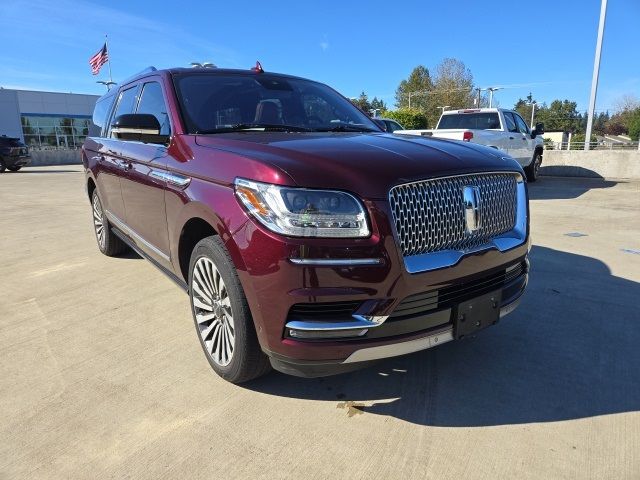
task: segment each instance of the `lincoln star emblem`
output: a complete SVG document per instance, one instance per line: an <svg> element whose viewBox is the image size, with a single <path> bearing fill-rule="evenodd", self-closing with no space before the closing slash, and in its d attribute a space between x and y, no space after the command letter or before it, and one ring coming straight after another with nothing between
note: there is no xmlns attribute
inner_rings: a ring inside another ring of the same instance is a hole
<svg viewBox="0 0 640 480"><path fill-rule="evenodd" d="M479 208L480 204L480 195L479 188L475 186L463 186L463 200L465 216L466 232L470 234L474 232L480 228L481 224L480 212Z"/></svg>

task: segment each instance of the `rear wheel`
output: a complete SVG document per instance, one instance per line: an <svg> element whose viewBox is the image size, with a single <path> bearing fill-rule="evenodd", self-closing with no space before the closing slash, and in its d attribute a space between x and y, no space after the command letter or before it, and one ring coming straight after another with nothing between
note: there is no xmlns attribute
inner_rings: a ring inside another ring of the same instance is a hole
<svg viewBox="0 0 640 480"><path fill-rule="evenodd" d="M3 173L5 171L6 167L6 166L3 159L1 157L0 159L0 173Z"/></svg>
<svg viewBox="0 0 640 480"><path fill-rule="evenodd" d="M199 340L211 367L220 376L231 383L242 383L263 375L270 370L270 362L260 348L248 304L231 259L221 239L217 236L211 236L200 241L195 247L191 256L189 271L189 292L193 317Z"/></svg>
<svg viewBox="0 0 640 480"><path fill-rule="evenodd" d="M22 165L17 166L15 165L13 166L11 166L7 167L7 169L13 172L15 172L19 171L22 167Z"/></svg>
<svg viewBox="0 0 640 480"><path fill-rule="evenodd" d="M92 198L92 208L94 229L99 249L104 255L111 256L116 256L127 250L127 245L118 237L114 234L108 221L104 213L101 202L96 188L93 193Z"/></svg>
<svg viewBox="0 0 640 480"><path fill-rule="evenodd" d="M542 162L542 155L538 152L536 152L532 161L529 166L525 167L525 171L527 178L528 182L534 182L538 179L539 175L539 169Z"/></svg>

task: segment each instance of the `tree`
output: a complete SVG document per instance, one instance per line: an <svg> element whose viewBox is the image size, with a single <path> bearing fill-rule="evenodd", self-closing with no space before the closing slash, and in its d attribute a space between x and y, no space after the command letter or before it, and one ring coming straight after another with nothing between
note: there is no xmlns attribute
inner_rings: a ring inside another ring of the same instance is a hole
<svg viewBox="0 0 640 480"><path fill-rule="evenodd" d="M578 132L581 130L582 116L577 110L577 103L566 99L564 100L554 100L548 107L544 103L540 108L536 115L537 121L544 122L546 131L563 131Z"/></svg>
<svg viewBox="0 0 640 480"><path fill-rule="evenodd" d="M406 129L421 129L428 128L427 118L421 110L411 109L397 109L399 110L385 112L385 116L394 120L401 124Z"/></svg>
<svg viewBox="0 0 640 480"><path fill-rule="evenodd" d="M535 102L531 93L524 99L519 98L514 106L513 110L517 111L528 124L530 120L532 112L532 102ZM533 121L540 121L539 118L541 106L536 102L536 113L538 114L538 118Z"/></svg>
<svg viewBox="0 0 640 480"><path fill-rule="evenodd" d="M462 61L452 58L444 58L436 68L436 73L434 81L434 98L436 106L448 106L453 109L464 108L473 105L473 76L471 72Z"/></svg>
<svg viewBox="0 0 640 480"><path fill-rule="evenodd" d="M369 102L367 94L363 90L359 97L354 99L350 99L353 104L359 108L368 115L370 115L370 111L372 110L372 106L371 102Z"/></svg>
<svg viewBox="0 0 640 480"><path fill-rule="evenodd" d="M387 107L384 101L375 97L374 97L370 104L372 109L374 110L385 111L387 110Z"/></svg>
<svg viewBox="0 0 640 480"><path fill-rule="evenodd" d="M640 108L636 108L630 117L628 125L628 133L633 141L640 141Z"/></svg>
<svg viewBox="0 0 640 480"><path fill-rule="evenodd" d="M402 80L396 90L396 107L400 109L409 108L409 104L413 109L422 110L427 110L429 103L428 93L433 89L433 83L429 71L426 67L419 65L413 69L409 76L406 80Z"/></svg>

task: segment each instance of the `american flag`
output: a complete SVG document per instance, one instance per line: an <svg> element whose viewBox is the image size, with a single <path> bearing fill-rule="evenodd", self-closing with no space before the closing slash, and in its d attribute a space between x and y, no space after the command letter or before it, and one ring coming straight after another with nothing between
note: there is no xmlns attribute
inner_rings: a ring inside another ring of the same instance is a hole
<svg viewBox="0 0 640 480"><path fill-rule="evenodd" d="M93 75L97 75L99 73L101 66L105 64L109 60L108 55L106 42L103 46L95 55L90 58L89 63L91 67L92 73Z"/></svg>

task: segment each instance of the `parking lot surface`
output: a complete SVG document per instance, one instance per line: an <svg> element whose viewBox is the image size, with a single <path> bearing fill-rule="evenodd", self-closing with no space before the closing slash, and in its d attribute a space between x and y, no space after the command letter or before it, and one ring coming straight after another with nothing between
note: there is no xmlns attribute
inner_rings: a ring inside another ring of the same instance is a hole
<svg viewBox="0 0 640 480"><path fill-rule="evenodd" d="M243 387L226 383L212 372L200 348L191 318L187 296L148 262L132 254L119 258L102 257L96 246L80 166L34 168L0 176L0 279L0 478L303 478L307 479L350 478L483 479L640 478L640 184L592 179L543 178L530 188L533 248L529 289L519 309L498 324L469 339L388 361L354 373L321 379L301 379L274 373Z"/></svg>

